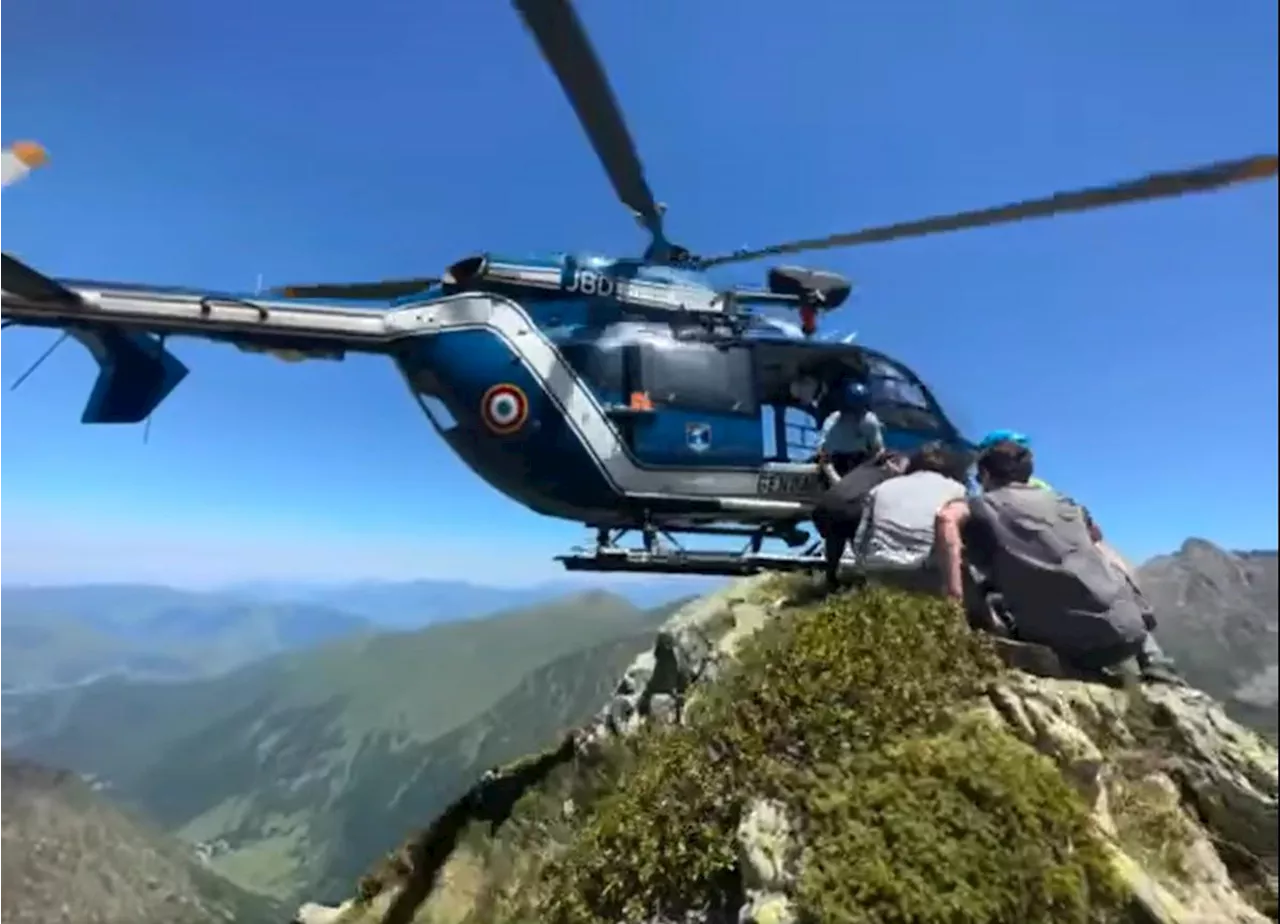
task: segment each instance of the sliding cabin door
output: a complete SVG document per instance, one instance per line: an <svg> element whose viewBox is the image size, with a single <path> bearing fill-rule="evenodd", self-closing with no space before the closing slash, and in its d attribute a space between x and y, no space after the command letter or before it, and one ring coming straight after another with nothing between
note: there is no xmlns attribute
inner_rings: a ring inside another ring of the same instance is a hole
<svg viewBox="0 0 1280 924"><path fill-rule="evenodd" d="M763 460L760 405L757 398L752 349L741 345L721 346L703 342L656 341L634 345L627 371L635 371L635 387L652 409L648 414L636 414L631 436L635 454L644 465L678 467L759 467Z"/></svg>

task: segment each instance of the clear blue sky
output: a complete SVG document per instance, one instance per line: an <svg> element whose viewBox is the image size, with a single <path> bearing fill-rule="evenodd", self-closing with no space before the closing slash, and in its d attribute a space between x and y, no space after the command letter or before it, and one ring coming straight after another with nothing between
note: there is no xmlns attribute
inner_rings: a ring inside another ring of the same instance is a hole
<svg viewBox="0 0 1280 924"><path fill-rule="evenodd" d="M554 80L505 0L440 0L434 3L273 0L216 4L154 0L11 2L3 35L4 139L39 138L52 153L45 171L4 193L4 247L49 273L246 289L260 272L274 282L431 273L474 249L639 251L644 242L611 192ZM1274 2L1178 0L878 4L831 0L654 0L582 4L677 240L706 252L972 207L1277 147L1277 14ZM807 262L849 273L861 286L837 323L915 365L968 430L1017 426L1035 437L1042 475L1088 502L1118 545L1135 558L1170 549L1191 533L1237 547L1277 544L1277 185L1271 181L1225 193L918 241L816 255ZM78 346L66 345L18 392L3 394L3 571L5 579L166 578L183 583L254 577L475 576L516 583L552 574L550 556L580 537L577 527L528 514L474 478L437 439L389 363L365 359L294 366L186 340L174 348L194 371L155 416L149 446L138 429L79 426L94 367ZM2 337L5 388L55 335L11 330ZM727 278L759 280L762 264L737 269Z"/></svg>

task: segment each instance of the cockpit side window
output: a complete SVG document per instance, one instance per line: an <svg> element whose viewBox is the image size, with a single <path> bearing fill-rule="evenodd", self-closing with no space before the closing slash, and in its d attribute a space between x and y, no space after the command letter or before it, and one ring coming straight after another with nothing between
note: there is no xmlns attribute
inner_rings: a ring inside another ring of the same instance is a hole
<svg viewBox="0 0 1280 924"><path fill-rule="evenodd" d="M655 406L664 406L712 413L756 416L759 412L752 353L749 347L725 347L704 343L669 343L665 344L648 344L643 347L641 376L644 389Z"/></svg>
<svg viewBox="0 0 1280 924"><path fill-rule="evenodd" d="M624 349L621 345L603 346L597 341L569 341L558 344L560 353L573 369L595 393L598 399L606 403L617 403L622 399L625 386L624 363Z"/></svg>

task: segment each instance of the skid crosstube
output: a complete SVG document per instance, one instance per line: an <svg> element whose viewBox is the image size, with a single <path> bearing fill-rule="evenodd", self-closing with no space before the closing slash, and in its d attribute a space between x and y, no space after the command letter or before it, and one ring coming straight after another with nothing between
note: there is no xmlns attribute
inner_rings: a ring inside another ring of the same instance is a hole
<svg viewBox="0 0 1280 924"><path fill-rule="evenodd" d="M244 349L274 352L287 358L340 358L348 351L384 353L397 334L391 312L234 295L189 289L77 280L54 280L4 253L2 315L6 324L62 329L88 349L99 365L99 374L81 419L85 423L137 423L145 420L185 377L189 370L165 348L164 337L176 335L231 342Z"/></svg>
<svg viewBox="0 0 1280 924"><path fill-rule="evenodd" d="M647 552L640 550L603 549L593 552L573 553L556 557L568 571L591 572L615 572L721 576L733 577L753 575L765 571L800 571L821 569L824 563L820 556L709 551L681 551Z"/></svg>

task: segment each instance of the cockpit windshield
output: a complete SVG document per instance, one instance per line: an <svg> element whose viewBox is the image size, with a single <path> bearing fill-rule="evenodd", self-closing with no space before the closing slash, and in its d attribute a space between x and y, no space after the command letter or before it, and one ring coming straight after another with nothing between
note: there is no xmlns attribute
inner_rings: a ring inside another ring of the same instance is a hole
<svg viewBox="0 0 1280 924"><path fill-rule="evenodd" d="M904 367L883 356L867 355L868 384L876 413L887 426L900 429L939 434L951 429L918 379Z"/></svg>
<svg viewBox="0 0 1280 924"><path fill-rule="evenodd" d="M885 359L877 357L869 357L867 362L870 388L873 400L878 403L900 404L923 410L930 410L930 403L922 387L905 369Z"/></svg>

